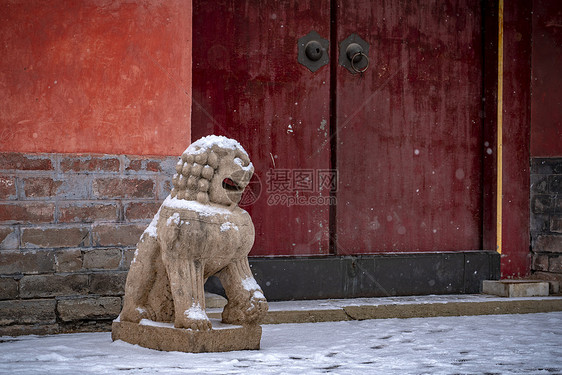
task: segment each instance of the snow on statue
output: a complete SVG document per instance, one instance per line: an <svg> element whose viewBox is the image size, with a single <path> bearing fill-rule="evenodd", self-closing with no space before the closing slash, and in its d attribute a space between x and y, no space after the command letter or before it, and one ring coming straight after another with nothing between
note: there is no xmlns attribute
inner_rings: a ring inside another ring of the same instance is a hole
<svg viewBox="0 0 562 375"><path fill-rule="evenodd" d="M247 153L237 141L221 136L207 136L191 144L182 155L176 167L171 194L165 200L149 226L142 235L126 281L124 304L120 317L121 321L137 323L144 319L160 322L173 322L176 328L189 328L195 330L208 330L213 328L205 313L204 283L206 279L214 274L218 276L227 294L228 302L222 314L222 322L236 325L257 324L268 310L267 302L249 267L247 256L254 242L255 232L249 213L237 206L254 170Z"/></svg>

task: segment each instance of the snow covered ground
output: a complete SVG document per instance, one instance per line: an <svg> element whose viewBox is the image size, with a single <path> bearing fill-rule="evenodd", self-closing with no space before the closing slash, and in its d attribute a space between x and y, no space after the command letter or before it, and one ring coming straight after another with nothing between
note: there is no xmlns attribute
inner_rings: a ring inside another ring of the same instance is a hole
<svg viewBox="0 0 562 375"><path fill-rule="evenodd" d="M0 373L7 374L255 374L476 374L562 374L562 312L540 314L396 319L269 325L263 325L262 350L197 354L153 351L119 341L111 342L110 333L85 333L43 336L0 337Z"/></svg>

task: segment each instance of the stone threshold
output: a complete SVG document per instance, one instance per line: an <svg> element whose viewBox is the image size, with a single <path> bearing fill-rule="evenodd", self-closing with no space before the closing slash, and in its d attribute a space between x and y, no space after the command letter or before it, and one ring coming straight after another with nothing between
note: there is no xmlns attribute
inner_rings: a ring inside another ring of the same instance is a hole
<svg viewBox="0 0 562 375"><path fill-rule="evenodd" d="M459 316L513 314L540 313L562 311L562 296L536 297L508 298L485 295L432 295L428 296L414 296L321 300L269 302L270 308L262 324L300 323L374 319L442 317L447 316ZM211 318L220 319L222 309L218 308L207 309L207 315Z"/></svg>

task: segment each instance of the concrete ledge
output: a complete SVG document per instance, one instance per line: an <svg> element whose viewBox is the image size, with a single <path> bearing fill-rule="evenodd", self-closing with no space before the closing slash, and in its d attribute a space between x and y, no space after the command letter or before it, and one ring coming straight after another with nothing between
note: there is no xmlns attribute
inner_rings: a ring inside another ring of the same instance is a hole
<svg viewBox="0 0 562 375"><path fill-rule="evenodd" d="M484 280L482 290L483 293L505 297L522 297L545 296L549 296L549 283L545 281L535 280Z"/></svg>
<svg viewBox="0 0 562 375"><path fill-rule="evenodd" d="M151 324L140 324L129 322L114 321L112 325L112 340L120 340L147 348L164 351L176 351L197 353L204 352L220 352L242 350L259 350L262 330L260 325L248 326L241 326L225 325L212 319L213 329L208 331L198 331L174 328L172 323L163 323L151 322Z"/></svg>
<svg viewBox="0 0 562 375"><path fill-rule="evenodd" d="M297 323L320 322L373 319L408 318L417 318L447 316L459 316L509 314L540 313L558 311L562 311L562 297L555 296L549 297L506 298L487 295L450 295L434 296L398 297L345 299L337 300L318 300L270 302L270 309L262 322L264 324ZM206 314L211 318L220 319L221 313L220 309L209 309Z"/></svg>
<svg viewBox="0 0 562 375"><path fill-rule="evenodd" d="M562 299L559 300L543 301L522 301L488 302L475 303L469 302L458 302L418 305L393 305L371 306L350 306L344 307L345 312L354 320L399 318L418 318L431 317L454 316L492 315L499 314L519 314L558 311L562 311Z"/></svg>
<svg viewBox="0 0 562 375"><path fill-rule="evenodd" d="M307 323L326 322L352 320L352 318L348 315L344 309L327 309L325 310L316 310L294 311L270 311L262 321L263 324L299 323Z"/></svg>

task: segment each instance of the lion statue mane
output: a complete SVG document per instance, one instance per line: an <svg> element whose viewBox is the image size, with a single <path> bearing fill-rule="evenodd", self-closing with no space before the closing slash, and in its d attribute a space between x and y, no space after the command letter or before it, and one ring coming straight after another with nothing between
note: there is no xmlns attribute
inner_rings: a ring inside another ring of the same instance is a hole
<svg viewBox="0 0 562 375"><path fill-rule="evenodd" d="M138 322L144 319L160 322L173 322L176 328L187 328L197 330L207 330L212 328L205 311L204 283L209 276L217 275L225 290L228 301L222 313L222 322L232 324L257 324L268 310L267 302L250 269L247 256L254 242L255 232L249 213L237 206L253 174L254 168L247 153L237 141L221 136L206 136L193 143L185 150L176 166L176 173L173 178L173 188L139 241L126 282L123 308L120 315L121 321Z"/></svg>

